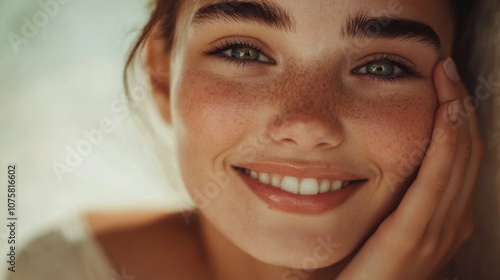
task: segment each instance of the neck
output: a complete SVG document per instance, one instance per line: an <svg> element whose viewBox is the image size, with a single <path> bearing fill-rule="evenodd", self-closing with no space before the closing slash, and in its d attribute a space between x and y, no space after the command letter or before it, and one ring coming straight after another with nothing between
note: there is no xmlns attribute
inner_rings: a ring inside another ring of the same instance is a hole
<svg viewBox="0 0 500 280"><path fill-rule="evenodd" d="M254 279L267 280L285 279L310 280L329 280L334 279L347 264L349 260L349 257L340 262L328 267L314 270L303 270L295 269L264 263L254 258L239 248L219 232L202 214L200 217L200 229L206 252L207 261L212 273L212 279L223 280L237 279L246 280Z"/></svg>

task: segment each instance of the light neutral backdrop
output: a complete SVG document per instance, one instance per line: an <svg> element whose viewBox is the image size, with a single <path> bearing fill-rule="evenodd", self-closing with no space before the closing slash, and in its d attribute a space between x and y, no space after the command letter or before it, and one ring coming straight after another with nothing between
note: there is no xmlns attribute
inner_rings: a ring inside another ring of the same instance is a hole
<svg viewBox="0 0 500 280"><path fill-rule="evenodd" d="M152 151L147 143L134 128L132 115L124 113L122 73L127 52L140 29L147 19L146 1L138 0L0 0L0 178L5 178L0 185L0 275L3 275L7 249L7 230L5 226L7 213L6 196L7 164L17 164L17 185L16 214L18 218L17 243L21 246L28 244L29 239L45 230L65 216L87 209L108 209L126 207L146 207L158 209L169 208L177 199L175 194L167 187ZM96 136L92 144L85 134L95 132L103 121L112 122L115 129L110 133L104 133L101 140ZM63 173L53 171L56 163L67 165L73 171ZM83 152L80 162L70 155L79 148ZM74 167L67 164L68 156ZM52 3L47 6L39 3Z"/></svg>

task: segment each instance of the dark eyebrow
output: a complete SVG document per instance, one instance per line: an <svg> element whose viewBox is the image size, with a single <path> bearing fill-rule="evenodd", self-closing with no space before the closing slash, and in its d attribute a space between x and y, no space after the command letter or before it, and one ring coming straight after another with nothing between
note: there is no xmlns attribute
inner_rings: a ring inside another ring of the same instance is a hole
<svg viewBox="0 0 500 280"><path fill-rule="evenodd" d="M255 23L280 30L291 31L295 30L295 26L291 17L282 7L264 0L246 0L242 1L228 0L220 0L205 6L204 6L197 10L193 19L193 23L198 24L208 21L242 22L249 23Z"/></svg>
<svg viewBox="0 0 500 280"><path fill-rule="evenodd" d="M425 43L436 49L439 49L441 45L440 39L436 32L428 25L422 22L410 19L390 17L385 16L381 17L369 17L365 14L359 14L348 19L346 25L342 28L341 35L344 38L356 38L361 39L366 38L379 39L377 38L390 39L395 39L412 40Z"/></svg>

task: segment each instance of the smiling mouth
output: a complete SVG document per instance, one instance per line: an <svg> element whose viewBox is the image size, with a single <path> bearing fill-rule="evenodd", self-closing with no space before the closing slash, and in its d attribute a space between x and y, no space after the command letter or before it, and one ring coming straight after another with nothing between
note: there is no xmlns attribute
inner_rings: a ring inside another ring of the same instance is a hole
<svg viewBox="0 0 500 280"><path fill-rule="evenodd" d="M316 195L324 193L333 192L348 188L352 185L358 185L357 183L363 182L368 180L351 180L329 179L320 179L312 177L306 177L302 178L271 173L259 172L246 168L236 166L232 166L234 170L267 186L282 190L289 193L297 195Z"/></svg>

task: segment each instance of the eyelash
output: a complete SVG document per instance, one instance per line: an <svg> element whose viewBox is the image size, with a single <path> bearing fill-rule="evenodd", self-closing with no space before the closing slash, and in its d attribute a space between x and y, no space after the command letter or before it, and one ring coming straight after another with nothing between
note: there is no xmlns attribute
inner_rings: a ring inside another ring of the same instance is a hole
<svg viewBox="0 0 500 280"><path fill-rule="evenodd" d="M225 51L235 48L248 48L253 49L257 51L271 60L274 65L274 61L264 54L263 49L247 41L240 40L236 39L226 39L210 49L204 52L208 55L213 56L218 56L222 60L234 65L243 67L253 63L272 64L259 61L244 60L236 59L226 55L222 54Z"/></svg>
<svg viewBox="0 0 500 280"><path fill-rule="evenodd" d="M352 73L358 75L368 76L369 79L379 81L391 83L395 83L399 81L408 79L414 77L420 77L423 75L416 70L414 66L411 65L407 62L396 56L387 54L379 54L374 57L366 61L360 66L353 70ZM385 76L369 74L359 73L354 72L372 63L376 63L381 62L389 63L401 69L402 73L396 76Z"/></svg>
<svg viewBox="0 0 500 280"><path fill-rule="evenodd" d="M407 62L393 55L384 54L380 54L366 61L359 67L352 71L353 74L367 76L372 80L390 83L394 83L414 77L421 77L421 73L417 71L414 67ZM263 49L247 41L236 39L226 39L204 53L211 56L216 56L220 59L231 64L244 67L254 63L269 64L261 61L256 61L235 59L229 56L222 54L223 52L233 48L250 48L255 50L267 57L272 61L268 56L264 54ZM385 76L369 74L362 74L354 72L367 65L378 62L384 62L392 64L400 69L404 72L396 76Z"/></svg>

